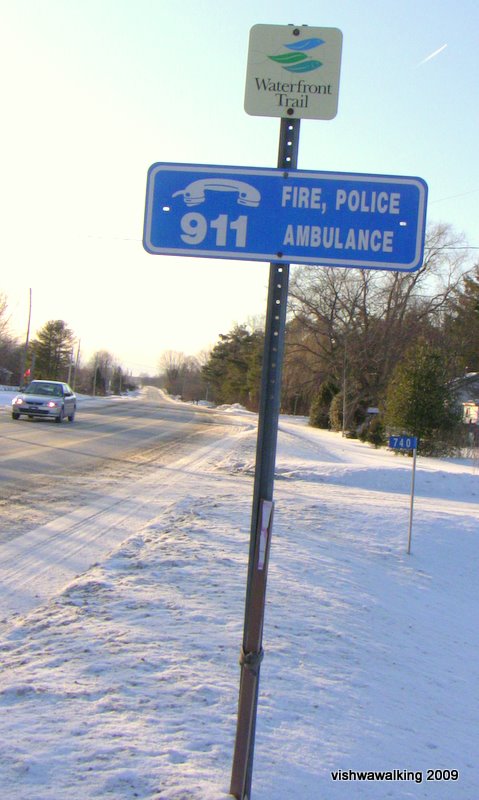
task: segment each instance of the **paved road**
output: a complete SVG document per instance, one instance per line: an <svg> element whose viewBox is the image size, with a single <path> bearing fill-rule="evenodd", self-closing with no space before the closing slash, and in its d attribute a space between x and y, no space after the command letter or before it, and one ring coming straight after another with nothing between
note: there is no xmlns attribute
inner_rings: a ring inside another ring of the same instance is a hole
<svg viewBox="0 0 479 800"><path fill-rule="evenodd" d="M199 438L208 425L214 424L215 415L200 406L175 404L165 399L157 389L149 386L140 398L103 400L97 404L80 406L75 421L59 425L50 420L37 419L13 421L7 408L0 416L0 486L3 490L24 485L27 478L33 484L37 477L60 481L65 477L102 467L155 460L178 447L181 451L185 444Z"/></svg>
<svg viewBox="0 0 479 800"><path fill-rule="evenodd" d="M0 413L0 629L9 626L19 613L27 612L58 592L71 580L101 560L127 538L170 508L173 497L182 496L183 482L190 470L197 470L197 480L202 481L202 466L217 448L222 453L224 436L231 431L231 421L208 409L169 402L157 389L151 388L135 399L103 401L81 407L74 423L57 424L47 420L12 420L9 408Z"/></svg>

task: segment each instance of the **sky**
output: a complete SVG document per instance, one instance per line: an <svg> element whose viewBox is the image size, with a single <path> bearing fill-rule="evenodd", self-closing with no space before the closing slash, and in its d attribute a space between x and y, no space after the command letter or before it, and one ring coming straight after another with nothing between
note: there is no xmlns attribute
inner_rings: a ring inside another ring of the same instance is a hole
<svg viewBox="0 0 479 800"><path fill-rule="evenodd" d="M256 23L340 28L343 40L338 115L332 120L302 120L298 164L299 169L419 176L429 185L428 223L445 222L464 234L470 246L479 248L479 170L477 154L478 106L477 36L479 9L475 0L386 2L377 0L330 2L299 0L293 6L283 1L245 0L240 3L186 0L179 4L153 0L0 0L0 87L3 105L0 154L1 290L7 297L13 334L25 337L30 288L32 292L32 336L50 319L64 319L80 342L84 361L99 349L109 350L132 373L155 373L162 352L172 349L192 356L213 346L222 332L265 313L269 266L265 263L152 255L143 251L142 240L147 170L155 162L268 167L277 166L279 119L247 115L243 108L249 32Z"/></svg>

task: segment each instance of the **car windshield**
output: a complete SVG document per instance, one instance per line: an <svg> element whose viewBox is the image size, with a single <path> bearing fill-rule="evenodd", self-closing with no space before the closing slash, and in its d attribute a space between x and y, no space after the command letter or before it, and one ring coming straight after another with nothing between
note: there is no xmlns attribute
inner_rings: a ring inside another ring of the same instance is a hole
<svg viewBox="0 0 479 800"><path fill-rule="evenodd" d="M61 387L57 384L45 382L37 382L33 381L25 390L25 394L33 394L49 396L61 396L62 392Z"/></svg>

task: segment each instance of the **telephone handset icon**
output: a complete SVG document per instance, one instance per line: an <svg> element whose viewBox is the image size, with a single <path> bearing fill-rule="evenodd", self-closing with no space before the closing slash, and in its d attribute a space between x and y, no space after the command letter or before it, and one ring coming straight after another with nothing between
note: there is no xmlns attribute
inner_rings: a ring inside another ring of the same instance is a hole
<svg viewBox="0 0 479 800"><path fill-rule="evenodd" d="M254 187L245 182L231 179L212 178L208 178L191 182L185 189L175 192L173 197L182 195L186 206L194 206L202 203L206 200L205 191L211 191L238 192L237 203L240 205L255 207L259 206L261 195L259 191Z"/></svg>

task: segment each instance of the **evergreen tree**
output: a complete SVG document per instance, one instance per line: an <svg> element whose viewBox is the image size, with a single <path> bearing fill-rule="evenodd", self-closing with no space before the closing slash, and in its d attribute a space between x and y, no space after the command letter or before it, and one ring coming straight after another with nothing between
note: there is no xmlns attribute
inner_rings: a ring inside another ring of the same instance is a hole
<svg viewBox="0 0 479 800"><path fill-rule="evenodd" d="M32 373L36 378L54 380L66 380L73 350L74 334L63 320L51 320L44 325L37 334L36 340L32 343L31 350L32 354L31 359L32 367L34 361L34 369Z"/></svg>
<svg viewBox="0 0 479 800"><path fill-rule="evenodd" d="M382 420L379 416L375 416L367 427L363 440L377 448L386 443L386 439L384 427Z"/></svg>
<svg viewBox="0 0 479 800"><path fill-rule="evenodd" d="M236 326L229 334L219 336L220 341L213 349L202 371L204 380L208 384L212 396L217 403L240 403L251 409L258 409L264 334L258 331L250 332L246 327Z"/></svg>
<svg viewBox="0 0 479 800"><path fill-rule="evenodd" d="M333 431L338 431L342 430L343 422L343 392L338 392L333 398L330 406L329 415L329 420L330 426Z"/></svg>
<svg viewBox="0 0 479 800"><path fill-rule="evenodd" d="M326 429L330 428L330 418L329 418L331 403L338 390L337 386L332 381L325 381L321 386L317 394L314 398L310 409L309 424L314 427Z"/></svg>
<svg viewBox="0 0 479 800"><path fill-rule="evenodd" d="M418 437L422 453L434 453L443 452L447 447L448 438L460 420L460 413L454 402L454 398L447 382L446 361L441 351L432 348L423 342L410 349L396 369L389 384L386 396L384 417L387 428L398 433L407 433Z"/></svg>

